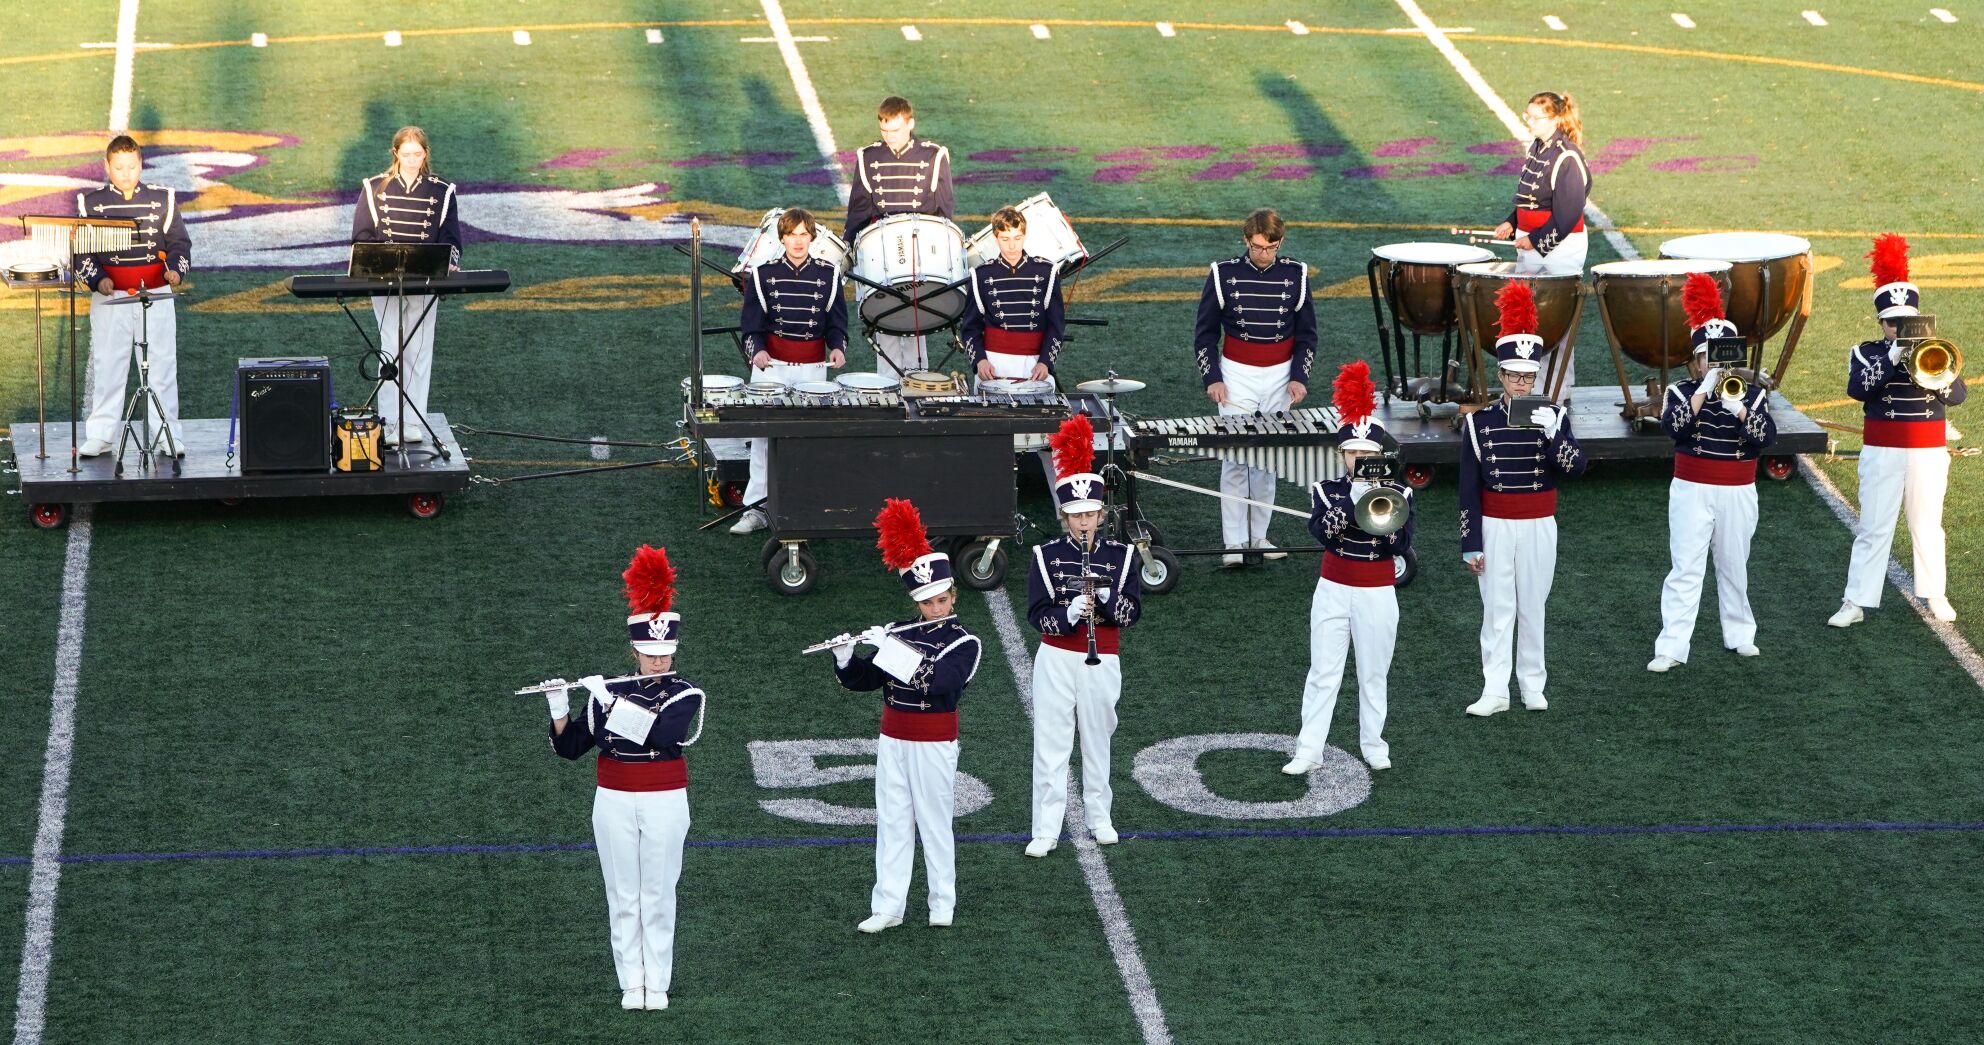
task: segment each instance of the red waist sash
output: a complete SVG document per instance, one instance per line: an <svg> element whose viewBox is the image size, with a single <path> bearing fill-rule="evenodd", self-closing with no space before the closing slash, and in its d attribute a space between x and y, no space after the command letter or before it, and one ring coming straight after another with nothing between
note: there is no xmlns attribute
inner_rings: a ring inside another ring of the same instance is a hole
<svg viewBox="0 0 1984 1045"><path fill-rule="evenodd" d="M683 789L687 784L686 763L682 758L654 761L622 761L601 755L596 762L596 782L599 787L618 791L647 792Z"/></svg>
<svg viewBox="0 0 1984 1045"><path fill-rule="evenodd" d="M1549 210L1520 208L1516 212L1516 224L1518 231L1531 232L1541 228L1550 222L1553 212ZM1574 233L1585 231L1584 219L1581 214L1571 232Z"/></svg>
<svg viewBox="0 0 1984 1045"><path fill-rule="evenodd" d="M1484 516L1505 519L1532 519L1547 518L1554 515L1557 494L1555 490L1528 492L1505 492L1483 490L1481 505Z"/></svg>
<svg viewBox="0 0 1984 1045"><path fill-rule="evenodd" d="M1678 452L1675 456L1673 474L1675 478L1707 485L1734 486L1751 485L1755 483L1758 463L1756 459L1736 460L1714 459Z"/></svg>
<svg viewBox="0 0 1984 1045"><path fill-rule="evenodd" d="M957 711L941 712L909 712L885 704L883 711L880 730L883 736L906 741L946 741L959 739Z"/></svg>
<svg viewBox="0 0 1984 1045"><path fill-rule="evenodd" d="M165 275L166 267L161 261L147 264L103 266L103 271L117 290L134 290L142 287L155 289L166 285Z"/></svg>
<svg viewBox="0 0 1984 1045"><path fill-rule="evenodd" d="M1947 438L1947 425L1944 420L1922 421L1904 421L1868 418L1864 422L1864 445L1900 448L1924 448L1945 446Z"/></svg>
<svg viewBox="0 0 1984 1045"><path fill-rule="evenodd" d="M1038 356L1043 343L1044 331L1013 331L987 325L985 332L985 346L987 351L1020 356Z"/></svg>
<svg viewBox="0 0 1984 1045"><path fill-rule="evenodd" d="M782 363L803 365L824 362L827 357L824 340L790 340L774 335L768 337L768 353L775 360Z"/></svg>
<svg viewBox="0 0 1984 1045"><path fill-rule="evenodd" d="M1087 654L1087 625L1085 624L1072 635L1041 635L1042 644L1063 650ZM1096 646L1098 654L1118 654L1120 647L1120 628L1103 624L1096 629Z"/></svg>
<svg viewBox="0 0 1984 1045"><path fill-rule="evenodd" d="M1343 585L1357 587L1390 587L1395 585L1396 579L1395 563L1390 559L1371 561L1355 560L1340 556L1333 552L1325 552L1322 557L1319 572L1321 577Z"/></svg>
<svg viewBox="0 0 1984 1045"><path fill-rule="evenodd" d="M1278 365L1293 360L1293 338L1270 343L1251 342L1224 335L1222 353L1225 358L1247 365L1265 367Z"/></svg>

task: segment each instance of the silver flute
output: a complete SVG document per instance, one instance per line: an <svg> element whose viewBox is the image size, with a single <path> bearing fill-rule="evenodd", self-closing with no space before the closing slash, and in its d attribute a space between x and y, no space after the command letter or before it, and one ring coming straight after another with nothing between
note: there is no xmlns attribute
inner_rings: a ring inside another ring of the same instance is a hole
<svg viewBox="0 0 1984 1045"><path fill-rule="evenodd" d="M516 690L514 695L542 694L561 689L580 688L580 684L575 681L562 684L553 684L545 683ZM649 674L640 674L615 677L604 680L607 685L619 683L640 681L665 677L675 672L669 671Z"/></svg>

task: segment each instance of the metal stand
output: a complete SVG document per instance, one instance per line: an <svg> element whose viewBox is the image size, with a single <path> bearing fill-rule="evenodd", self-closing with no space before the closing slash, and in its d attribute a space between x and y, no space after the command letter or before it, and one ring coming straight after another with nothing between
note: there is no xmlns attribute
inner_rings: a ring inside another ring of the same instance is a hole
<svg viewBox="0 0 1984 1045"><path fill-rule="evenodd" d="M141 471L151 471L153 451L161 435L175 475L179 474L184 451L173 432L162 401L150 384L151 363L149 358L148 319L154 298L149 288L140 287L134 298L113 299L111 304L122 304L135 299L141 309L141 326L139 338L133 345L134 361L138 370L138 382L123 411L119 443L115 459L114 474L120 477L124 474L124 457L128 446L135 436L139 445ZM162 421L157 432L151 430L153 421ZM137 415L142 404L144 411L142 421Z"/></svg>

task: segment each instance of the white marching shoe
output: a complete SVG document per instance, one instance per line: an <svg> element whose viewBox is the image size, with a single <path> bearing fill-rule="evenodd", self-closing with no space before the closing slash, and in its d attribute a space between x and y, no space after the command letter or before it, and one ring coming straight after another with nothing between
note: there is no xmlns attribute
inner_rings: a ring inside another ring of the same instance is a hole
<svg viewBox="0 0 1984 1045"><path fill-rule="evenodd" d="M1034 858L1041 858L1052 852L1058 846L1058 841L1054 839L1041 839L1037 838L1030 841L1025 850L1025 855Z"/></svg>
<svg viewBox="0 0 1984 1045"><path fill-rule="evenodd" d="M1548 710L1548 702L1543 694L1523 694L1522 703L1527 710L1536 711Z"/></svg>
<svg viewBox="0 0 1984 1045"><path fill-rule="evenodd" d="M1646 671L1657 673L1664 673L1680 665L1680 661L1664 655L1656 655L1646 665Z"/></svg>
<svg viewBox="0 0 1984 1045"><path fill-rule="evenodd" d="M401 443L399 428L395 425L388 423L383 426L382 445L389 448L398 448Z"/></svg>
<svg viewBox="0 0 1984 1045"><path fill-rule="evenodd" d="M1733 651L1739 656L1749 658L1760 656L1760 649L1752 643L1748 643L1735 647Z"/></svg>
<svg viewBox="0 0 1984 1045"><path fill-rule="evenodd" d="M112 444L107 440L91 438L84 441L78 449L81 457L94 457L101 456L112 449Z"/></svg>
<svg viewBox="0 0 1984 1045"><path fill-rule="evenodd" d="M728 529L731 534L741 535L751 533L768 528L768 520L765 514L757 509L751 509L742 513L736 522Z"/></svg>
<svg viewBox="0 0 1984 1045"><path fill-rule="evenodd" d="M1392 764L1387 755L1372 756L1367 754L1365 759L1370 769L1375 771L1391 769Z"/></svg>
<svg viewBox="0 0 1984 1045"><path fill-rule="evenodd" d="M1113 845L1118 843L1119 835L1112 826L1101 826L1092 831L1093 839L1100 845Z"/></svg>
<svg viewBox="0 0 1984 1045"><path fill-rule="evenodd" d="M1510 705L1507 697L1484 696L1475 702L1467 706L1465 710L1467 714L1479 717L1486 717L1509 710Z"/></svg>
<svg viewBox="0 0 1984 1045"><path fill-rule="evenodd" d="M1292 759L1283 766L1280 771L1284 774L1294 776L1302 776L1319 767L1319 763L1297 757Z"/></svg>
<svg viewBox="0 0 1984 1045"><path fill-rule="evenodd" d="M1263 555L1264 560L1278 560L1287 558L1288 553L1279 549L1266 538L1259 538L1252 543L1253 548L1266 550Z"/></svg>
<svg viewBox="0 0 1984 1045"><path fill-rule="evenodd" d="M900 925L902 920L899 916L894 916L883 914L874 914L857 924L857 929L862 932L872 934L879 933L886 929Z"/></svg>
<svg viewBox="0 0 1984 1045"><path fill-rule="evenodd" d="M1849 601L1844 601L1841 606L1827 621L1828 625L1837 628L1845 628L1864 620L1865 614L1861 607Z"/></svg>
<svg viewBox="0 0 1984 1045"><path fill-rule="evenodd" d="M664 991L654 990L646 990L644 1009L651 1011L660 1011L668 1008L668 997Z"/></svg>
<svg viewBox="0 0 1984 1045"><path fill-rule="evenodd" d="M1242 553L1234 551L1229 551L1221 556L1221 567L1229 569L1244 566L1245 559Z"/></svg>
<svg viewBox="0 0 1984 1045"><path fill-rule="evenodd" d="M622 1010L639 1010L643 1008L645 1003L644 994L644 988L638 988L624 989L620 1004Z"/></svg>
<svg viewBox="0 0 1984 1045"><path fill-rule="evenodd" d="M953 913L947 913L940 914L932 911L928 918L928 924L932 927L951 927L953 923Z"/></svg>
<svg viewBox="0 0 1984 1045"><path fill-rule="evenodd" d="M1956 611L1945 597L1930 597L1925 600L1932 614L1937 620L1945 622L1954 622L1957 618Z"/></svg>

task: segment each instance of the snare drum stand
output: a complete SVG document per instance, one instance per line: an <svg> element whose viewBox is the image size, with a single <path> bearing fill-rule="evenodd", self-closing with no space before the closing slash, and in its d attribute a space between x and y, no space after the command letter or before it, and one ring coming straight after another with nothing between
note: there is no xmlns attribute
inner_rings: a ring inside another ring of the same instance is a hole
<svg viewBox="0 0 1984 1045"><path fill-rule="evenodd" d="M124 410L114 473L118 478L124 474L124 458L127 446L135 436L139 446L141 471L151 471L153 452L161 437L175 476L181 474L181 460L184 452L165 417L164 405L150 383L151 362L149 358L148 317L154 299L149 289L141 286L135 293L141 312L140 336L132 345L139 380ZM141 403L145 411L142 420L137 416ZM161 422L156 433L151 430L153 422Z"/></svg>

